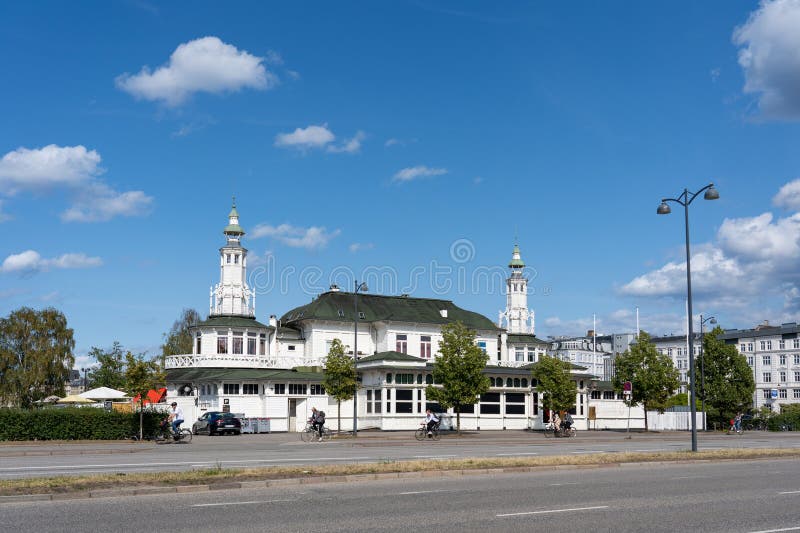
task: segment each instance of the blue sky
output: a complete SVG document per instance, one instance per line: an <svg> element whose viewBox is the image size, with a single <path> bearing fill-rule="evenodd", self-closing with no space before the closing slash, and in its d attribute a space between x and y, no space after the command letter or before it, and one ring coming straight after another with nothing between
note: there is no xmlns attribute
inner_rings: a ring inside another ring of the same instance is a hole
<svg viewBox="0 0 800 533"><path fill-rule="evenodd" d="M633 331L637 305L642 327L656 333L681 332L685 302L684 225L678 205L668 218L654 214L661 198L716 182L722 199L691 206L695 313L714 314L724 327L751 327L762 321L796 321L800 315L800 2L577 2L453 2L155 3L132 1L5 3L0 7L0 117L0 315L24 305L62 308L75 332L77 353L118 340L128 347L153 352L184 306L207 312L209 286L218 281L217 252L233 194L247 232L259 320L305 303L331 283L367 277L373 292L449 298L494 320L506 301L499 282L472 284L483 272L502 278L516 235L531 278L531 303L539 336L585 333L595 313L600 332Z"/></svg>

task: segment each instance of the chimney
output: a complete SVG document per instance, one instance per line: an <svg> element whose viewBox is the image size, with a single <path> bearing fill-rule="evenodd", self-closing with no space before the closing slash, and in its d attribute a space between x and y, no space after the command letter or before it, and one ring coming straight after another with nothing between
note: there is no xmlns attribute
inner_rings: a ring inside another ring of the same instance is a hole
<svg viewBox="0 0 800 533"><path fill-rule="evenodd" d="M277 327L277 319L275 315L270 315L269 320L269 326L276 327Z"/></svg>
<svg viewBox="0 0 800 533"><path fill-rule="evenodd" d="M448 316L448 310L446 309L442 309L440 310L440 314L443 318L447 318Z"/></svg>
<svg viewBox="0 0 800 533"><path fill-rule="evenodd" d="M329 289L331 293L332 292L339 292L340 290L337 284L331 284Z"/></svg>
<svg viewBox="0 0 800 533"><path fill-rule="evenodd" d="M592 329L591 329L587 331L587 335L585 336L592 338L590 337L594 337L595 333L596 332Z"/></svg>

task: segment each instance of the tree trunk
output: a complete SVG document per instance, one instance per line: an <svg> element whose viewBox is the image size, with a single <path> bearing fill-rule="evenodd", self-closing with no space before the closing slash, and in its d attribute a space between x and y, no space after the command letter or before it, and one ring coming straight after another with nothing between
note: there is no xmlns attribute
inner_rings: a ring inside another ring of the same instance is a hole
<svg viewBox="0 0 800 533"><path fill-rule="evenodd" d="M647 406L644 402L643 405L644 413L645 429L646 433L648 430L648 425L647 410Z"/></svg>
<svg viewBox="0 0 800 533"><path fill-rule="evenodd" d="M461 433L460 428L460 405L458 406L456 406L457 426L457 433L460 437Z"/></svg>
<svg viewBox="0 0 800 533"><path fill-rule="evenodd" d="M338 410L337 415L337 432L341 433L341 401L337 399L337 406Z"/></svg>

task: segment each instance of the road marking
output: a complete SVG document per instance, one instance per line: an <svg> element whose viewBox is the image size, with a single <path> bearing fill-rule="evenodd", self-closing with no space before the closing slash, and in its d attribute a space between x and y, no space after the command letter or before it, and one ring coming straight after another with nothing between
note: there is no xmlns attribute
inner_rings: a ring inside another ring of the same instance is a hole
<svg viewBox="0 0 800 533"><path fill-rule="evenodd" d="M560 509L537 511L515 513L501 514L497 514L496 517L506 517L519 516L530 515L543 514L554 513L569 512L591 510L607 509L610 506L595 506L591 507L577 508L564 509Z"/></svg>
<svg viewBox="0 0 800 533"><path fill-rule="evenodd" d="M670 478L670 480L674 480L693 479L700 479L704 477L705 476L701 476L697 475L698 476L682 476L674 477Z"/></svg>
<svg viewBox="0 0 800 533"><path fill-rule="evenodd" d="M413 495L422 494L439 493L456 492L453 490L425 490L423 491L412 491L399 493L399 495Z"/></svg>
<svg viewBox="0 0 800 533"><path fill-rule="evenodd" d="M535 452L523 452L521 453L508 453L496 454L496 456L514 456L533 455L539 455L539 453Z"/></svg>
<svg viewBox="0 0 800 533"><path fill-rule="evenodd" d="M799 494L800 492L800 490L796 491L791 491L779 492L778 494L784 495L789 494Z"/></svg>
<svg viewBox="0 0 800 533"><path fill-rule="evenodd" d="M775 533L789 531L795 531L800 530L800 527L791 527L789 528L785 528L768 530L764 530L753 532L751 533Z"/></svg>
<svg viewBox="0 0 800 533"><path fill-rule="evenodd" d="M190 507L213 507L235 505L245 505L262 504L282 502L293 502L297 500L282 499L284 500L277 500L255 501L233 502L214 503L200 504L194 504Z"/></svg>
<svg viewBox="0 0 800 533"><path fill-rule="evenodd" d="M602 450L586 450L584 451L580 451L570 452L573 454L582 454L601 453L607 453L606 451Z"/></svg>
<svg viewBox="0 0 800 533"><path fill-rule="evenodd" d="M566 482L564 483L555 483L548 485L551 486L555 486L574 485L578 485L578 483L576 482Z"/></svg>
<svg viewBox="0 0 800 533"><path fill-rule="evenodd" d="M458 456L456 454L453 454L449 455L416 455L412 457L417 458L429 458L434 459L439 458L454 457Z"/></svg>

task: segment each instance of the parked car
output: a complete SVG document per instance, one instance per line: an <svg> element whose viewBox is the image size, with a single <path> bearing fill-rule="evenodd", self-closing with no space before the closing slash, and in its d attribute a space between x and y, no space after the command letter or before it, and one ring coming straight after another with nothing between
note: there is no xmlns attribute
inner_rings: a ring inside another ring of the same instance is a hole
<svg viewBox="0 0 800 533"><path fill-rule="evenodd" d="M192 426L192 432L195 434L205 433L209 435L228 433L239 435L241 432L241 421L231 413L225 412L210 411L203 414Z"/></svg>

